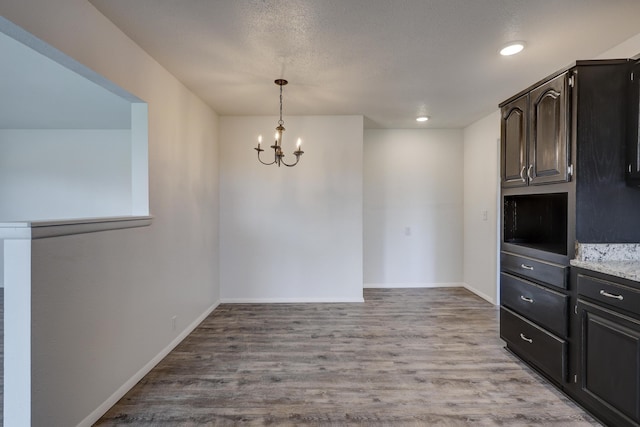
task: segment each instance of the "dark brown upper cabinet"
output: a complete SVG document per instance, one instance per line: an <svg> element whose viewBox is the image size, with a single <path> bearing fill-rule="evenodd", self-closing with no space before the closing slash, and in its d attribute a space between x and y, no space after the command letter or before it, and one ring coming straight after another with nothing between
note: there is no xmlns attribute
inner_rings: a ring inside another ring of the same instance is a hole
<svg viewBox="0 0 640 427"><path fill-rule="evenodd" d="M517 93L500 104L501 114L501 177L503 196L569 192L567 216L567 256L572 256L572 241L600 243L631 243L640 241L640 228L638 224L638 213L640 206L640 101L640 61L624 59L578 61ZM533 236L528 229L519 229L514 237ZM509 251L516 250L510 245Z"/></svg>
<svg viewBox="0 0 640 427"><path fill-rule="evenodd" d="M501 161L502 187L511 187L566 182L570 180L568 160L568 98L567 94L568 74L564 73L530 90L528 94L523 95L501 106L501 149L502 154Z"/></svg>
<svg viewBox="0 0 640 427"><path fill-rule="evenodd" d="M626 179L628 184L634 186L640 186L640 134L639 130L640 124L640 62L637 62L633 67L630 75L631 85L629 105L629 113L627 143L627 162Z"/></svg>

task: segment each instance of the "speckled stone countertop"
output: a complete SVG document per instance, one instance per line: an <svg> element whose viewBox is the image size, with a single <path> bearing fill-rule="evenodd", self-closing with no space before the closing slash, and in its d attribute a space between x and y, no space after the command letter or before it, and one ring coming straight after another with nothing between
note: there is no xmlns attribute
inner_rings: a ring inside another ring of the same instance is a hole
<svg viewBox="0 0 640 427"><path fill-rule="evenodd" d="M640 282L640 244L578 244L576 254L576 258L570 261L571 265L631 280Z"/></svg>

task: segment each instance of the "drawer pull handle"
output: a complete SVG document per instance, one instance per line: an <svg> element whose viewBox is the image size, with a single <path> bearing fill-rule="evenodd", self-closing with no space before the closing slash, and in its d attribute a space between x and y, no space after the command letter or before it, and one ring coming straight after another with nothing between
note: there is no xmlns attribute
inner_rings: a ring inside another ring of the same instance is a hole
<svg viewBox="0 0 640 427"><path fill-rule="evenodd" d="M521 263L521 268L532 271L534 270L534 267L532 266L527 265L523 263L522 265Z"/></svg>
<svg viewBox="0 0 640 427"><path fill-rule="evenodd" d="M529 338L527 338L524 334L520 333L520 338L525 341L531 344L533 343L533 340Z"/></svg>
<svg viewBox="0 0 640 427"><path fill-rule="evenodd" d="M529 303L534 303L534 300L531 298L526 297L521 295L520 298L522 300Z"/></svg>
<svg viewBox="0 0 640 427"><path fill-rule="evenodd" d="M625 298L621 295L617 295L609 293L603 290L600 290L600 295L610 298L617 299L621 301Z"/></svg>

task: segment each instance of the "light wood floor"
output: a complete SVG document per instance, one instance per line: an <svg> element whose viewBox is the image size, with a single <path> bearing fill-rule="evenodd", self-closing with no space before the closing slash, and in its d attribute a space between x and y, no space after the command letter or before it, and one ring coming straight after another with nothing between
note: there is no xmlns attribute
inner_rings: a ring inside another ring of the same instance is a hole
<svg viewBox="0 0 640 427"><path fill-rule="evenodd" d="M505 350L498 336L498 310L463 288L438 289L366 289L364 304L259 304L221 305L184 341L99 421L96 425L173 426L222 425L317 425L500 426L581 426L598 425L593 419Z"/></svg>

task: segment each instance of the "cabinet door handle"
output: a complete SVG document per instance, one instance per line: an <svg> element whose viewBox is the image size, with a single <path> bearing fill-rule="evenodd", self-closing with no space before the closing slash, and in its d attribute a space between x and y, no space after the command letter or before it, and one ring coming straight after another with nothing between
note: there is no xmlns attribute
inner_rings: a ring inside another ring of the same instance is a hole
<svg viewBox="0 0 640 427"><path fill-rule="evenodd" d="M528 338L522 333L520 333L520 338L525 341L531 344L533 343L533 340L529 338Z"/></svg>
<svg viewBox="0 0 640 427"><path fill-rule="evenodd" d="M521 301L522 300L529 303L534 303L534 300L531 298L526 297L522 295L520 297Z"/></svg>
<svg viewBox="0 0 640 427"><path fill-rule="evenodd" d="M621 295L617 295L609 293L604 290L600 290L600 295L610 298L617 299L621 301L625 298Z"/></svg>
<svg viewBox="0 0 640 427"><path fill-rule="evenodd" d="M521 264L521 268L532 271L535 269L533 268L535 267L531 266L525 264Z"/></svg>
<svg viewBox="0 0 640 427"><path fill-rule="evenodd" d="M526 182L526 177L525 179L524 174L526 167L527 166L523 166L520 172L520 177L522 181L522 182Z"/></svg>
<svg viewBox="0 0 640 427"><path fill-rule="evenodd" d="M531 180L532 182L533 178L531 174L532 168L533 168L533 164L531 164L527 169L527 175L529 179L530 182Z"/></svg>

